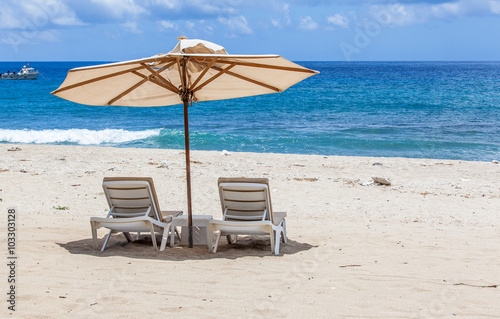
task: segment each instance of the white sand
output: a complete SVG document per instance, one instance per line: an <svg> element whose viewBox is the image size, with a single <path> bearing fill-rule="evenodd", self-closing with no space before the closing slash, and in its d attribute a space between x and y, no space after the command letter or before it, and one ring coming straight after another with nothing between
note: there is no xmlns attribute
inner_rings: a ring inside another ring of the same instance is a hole
<svg viewBox="0 0 500 319"><path fill-rule="evenodd" d="M0 317L25 318L128 318L132 317L219 318L448 318L500 318L500 288L482 286L500 285L500 164L430 159L370 158L242 153L223 156L218 152L192 151L193 213L221 217L216 182L220 176L268 177L271 184L274 210L288 211L287 226L289 242L283 245L280 256L272 256L268 239L264 237L243 238L234 246L222 241L217 254L209 254L206 248L174 247L158 253L147 239L129 244L121 234L115 235L103 253L93 250L89 220L91 216L105 216L107 207L101 186L103 176L153 176L162 209L186 209L184 153L178 150L99 148L92 147L17 145L0 144L0 203L4 264L7 264L7 208L17 208L18 242L16 313L9 314L6 301L1 303ZM392 181L392 186L362 185L375 175ZM4 265L0 270L0 286L6 300L8 268ZM162 161L168 161L168 168L157 168ZM99 230L99 237L104 237L106 230ZM18 146L21 151L6 151Z"/></svg>

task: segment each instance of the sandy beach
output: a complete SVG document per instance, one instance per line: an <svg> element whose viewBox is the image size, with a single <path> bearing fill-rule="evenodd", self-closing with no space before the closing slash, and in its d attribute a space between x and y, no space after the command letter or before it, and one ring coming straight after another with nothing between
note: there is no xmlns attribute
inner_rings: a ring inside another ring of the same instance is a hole
<svg viewBox="0 0 500 319"><path fill-rule="evenodd" d="M287 212L288 244L283 244L279 256L272 255L267 237L247 237L230 246L222 239L217 254L210 254L205 246L169 248L162 252L155 251L147 238L129 244L121 234L114 235L104 252L93 251L89 220L91 216L105 216L108 208L101 185L104 176L153 176L162 210L186 210L186 196L184 151L176 150L8 144L0 144L0 201L4 264L7 264L7 208L15 208L17 229L16 312L9 312L6 300L1 305L1 318L114 318L174 316L178 318L382 318L500 318L500 163L428 159L382 158L242 153L224 155L220 152L192 151L193 213L210 215L219 220L222 214L217 191L217 177L267 177L270 181L274 209ZM0 272L4 299L8 288L8 266L2 266ZM383 177L391 182L390 187L372 183L372 177ZM100 229L101 244L106 231Z"/></svg>

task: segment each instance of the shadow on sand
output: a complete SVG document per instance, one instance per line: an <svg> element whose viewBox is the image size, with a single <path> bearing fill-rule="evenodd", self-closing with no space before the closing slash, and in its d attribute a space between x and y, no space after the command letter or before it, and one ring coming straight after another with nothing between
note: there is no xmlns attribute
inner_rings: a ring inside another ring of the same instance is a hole
<svg viewBox="0 0 500 319"><path fill-rule="evenodd" d="M196 246L190 249L185 246L168 247L162 252L154 250L150 236L144 235L139 239L129 243L122 234L112 235L104 251L102 252L93 249L91 238L56 244L73 254L78 254L89 255L99 257L113 257L118 256L139 259L172 260L172 261L195 260L204 260L218 258L235 259L245 257L278 257L271 253L269 237L243 236L238 237L237 243L228 244L225 238L221 238L217 253L209 253L207 246ZM280 244L280 255L290 255L309 250L316 247L307 243L301 243L288 238L287 244ZM101 238L99 249L103 241ZM158 237L158 248L160 243Z"/></svg>

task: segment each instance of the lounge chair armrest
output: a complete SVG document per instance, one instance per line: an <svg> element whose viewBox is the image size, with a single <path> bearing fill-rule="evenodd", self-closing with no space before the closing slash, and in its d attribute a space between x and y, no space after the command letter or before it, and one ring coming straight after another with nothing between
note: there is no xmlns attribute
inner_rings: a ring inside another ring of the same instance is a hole
<svg viewBox="0 0 500 319"><path fill-rule="evenodd" d="M139 221L146 221L150 222L155 225L161 226L162 227L168 224L170 222L161 222L148 216L139 216L141 217L121 218L111 218L95 217L91 217L90 221L92 222L101 223L114 223L112 224L129 223Z"/></svg>
<svg viewBox="0 0 500 319"><path fill-rule="evenodd" d="M278 225L279 224L284 220L287 215L287 213L285 212L273 212L273 221L272 221L274 225Z"/></svg>
<svg viewBox="0 0 500 319"><path fill-rule="evenodd" d="M153 225L158 226L164 228L169 228L171 223L171 221L163 222L158 221L149 217L144 217L148 219Z"/></svg>
<svg viewBox="0 0 500 319"><path fill-rule="evenodd" d="M161 216L164 220L166 222L171 222L172 218L175 217L179 216L183 214L183 211L161 211Z"/></svg>
<svg viewBox="0 0 500 319"><path fill-rule="evenodd" d="M209 228L212 227L216 228L218 224L219 225L234 227L252 227L265 225L272 226L270 221L266 220L267 221L234 221L214 220L210 220L209 224Z"/></svg>

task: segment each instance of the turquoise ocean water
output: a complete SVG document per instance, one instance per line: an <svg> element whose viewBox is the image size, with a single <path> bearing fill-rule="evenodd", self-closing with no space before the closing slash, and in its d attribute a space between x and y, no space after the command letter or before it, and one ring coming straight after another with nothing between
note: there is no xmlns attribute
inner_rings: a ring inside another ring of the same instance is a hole
<svg viewBox="0 0 500 319"><path fill-rule="evenodd" d="M310 154L454 159L487 161L500 160L500 62L299 62L297 63L322 72L294 86L283 93L221 101L201 102L190 108L191 149L205 150ZM182 105L151 108L101 107L80 105L50 95L63 81L69 68L97 64L101 62L32 62L31 66L39 70L42 75L36 81L0 81L0 143L24 143L184 149ZM0 72L18 71L24 64L15 62L0 62Z"/></svg>

